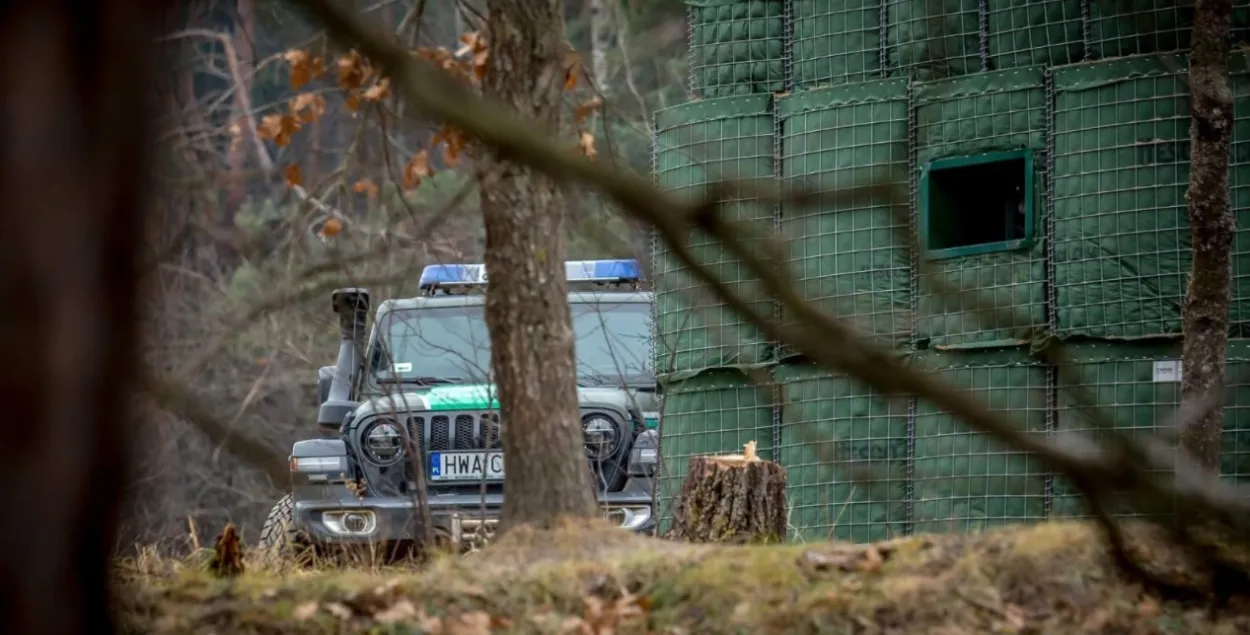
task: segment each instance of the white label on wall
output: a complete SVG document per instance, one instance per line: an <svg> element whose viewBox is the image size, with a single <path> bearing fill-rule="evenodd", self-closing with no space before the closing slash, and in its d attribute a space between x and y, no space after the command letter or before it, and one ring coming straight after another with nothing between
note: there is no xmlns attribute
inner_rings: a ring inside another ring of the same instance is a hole
<svg viewBox="0 0 1250 635"><path fill-rule="evenodd" d="M1153 381L1157 383L1163 383L1180 382L1182 378L1182 363L1178 360L1161 360L1154 362L1153 373Z"/></svg>
<svg viewBox="0 0 1250 635"><path fill-rule="evenodd" d="M404 373L411 372L413 367L412 363L408 362L402 362L393 364L393 372L398 373Z"/></svg>

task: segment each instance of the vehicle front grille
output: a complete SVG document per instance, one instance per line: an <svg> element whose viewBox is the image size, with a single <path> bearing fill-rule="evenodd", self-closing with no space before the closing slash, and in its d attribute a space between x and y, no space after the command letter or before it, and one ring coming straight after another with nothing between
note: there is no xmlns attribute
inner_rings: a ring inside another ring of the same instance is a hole
<svg viewBox="0 0 1250 635"><path fill-rule="evenodd" d="M408 423L409 433L423 451L432 451L492 449L501 449L500 433L497 412L449 412L448 413L428 414L410 417Z"/></svg>

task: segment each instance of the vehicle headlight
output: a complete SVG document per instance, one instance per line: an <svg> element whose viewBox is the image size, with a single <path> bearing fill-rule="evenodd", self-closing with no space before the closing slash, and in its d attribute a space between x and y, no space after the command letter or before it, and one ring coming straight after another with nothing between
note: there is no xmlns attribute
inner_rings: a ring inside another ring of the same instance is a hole
<svg viewBox="0 0 1250 635"><path fill-rule="evenodd" d="M601 415L593 415L583 419L584 445L587 457L594 461L603 461L609 459L616 451L620 443L620 433L619 428L613 420Z"/></svg>
<svg viewBox="0 0 1250 635"><path fill-rule="evenodd" d="M618 524L623 528L632 531L637 530L648 522L651 517L651 507L641 506L635 507L614 507L606 509L603 515L607 519Z"/></svg>
<svg viewBox="0 0 1250 635"><path fill-rule="evenodd" d="M373 461L381 465L388 465L402 458L404 451L404 435L398 425L390 421L383 420L371 424L362 435L364 452Z"/></svg>

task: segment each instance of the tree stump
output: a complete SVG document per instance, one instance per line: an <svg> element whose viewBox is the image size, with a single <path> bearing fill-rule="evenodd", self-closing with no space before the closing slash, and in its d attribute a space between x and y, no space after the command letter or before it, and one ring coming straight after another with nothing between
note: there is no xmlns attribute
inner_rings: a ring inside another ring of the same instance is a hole
<svg viewBox="0 0 1250 635"><path fill-rule="evenodd" d="M759 459L755 452L756 442L745 443L745 453L741 455L707 456L691 457L687 475L678 497L671 538L693 542L727 542L740 543L779 542L785 538L787 524L786 473L783 467L773 462Z"/></svg>

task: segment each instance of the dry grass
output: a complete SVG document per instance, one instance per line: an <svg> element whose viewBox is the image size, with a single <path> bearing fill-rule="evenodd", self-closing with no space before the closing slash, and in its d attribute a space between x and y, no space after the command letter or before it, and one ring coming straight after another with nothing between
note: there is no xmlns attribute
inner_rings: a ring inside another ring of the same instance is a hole
<svg viewBox="0 0 1250 635"><path fill-rule="evenodd" d="M1083 633L1250 633L1250 606L1236 603L1215 615L1205 607L1158 601L1117 577L1091 527L1076 523L1022 526L978 534L920 537L874 545L690 546L636 537L606 526L564 527L552 532L519 532L474 555L438 560L423 568L324 569L293 572L253 570L233 581L214 580L203 571L204 558L172 563L153 558L128 563L120 569L119 612L132 632L191 633L505 633L858 633L959 634L996 633L1073 635ZM1144 530L1135 530L1138 547L1158 569L1189 576L1183 561Z"/></svg>

